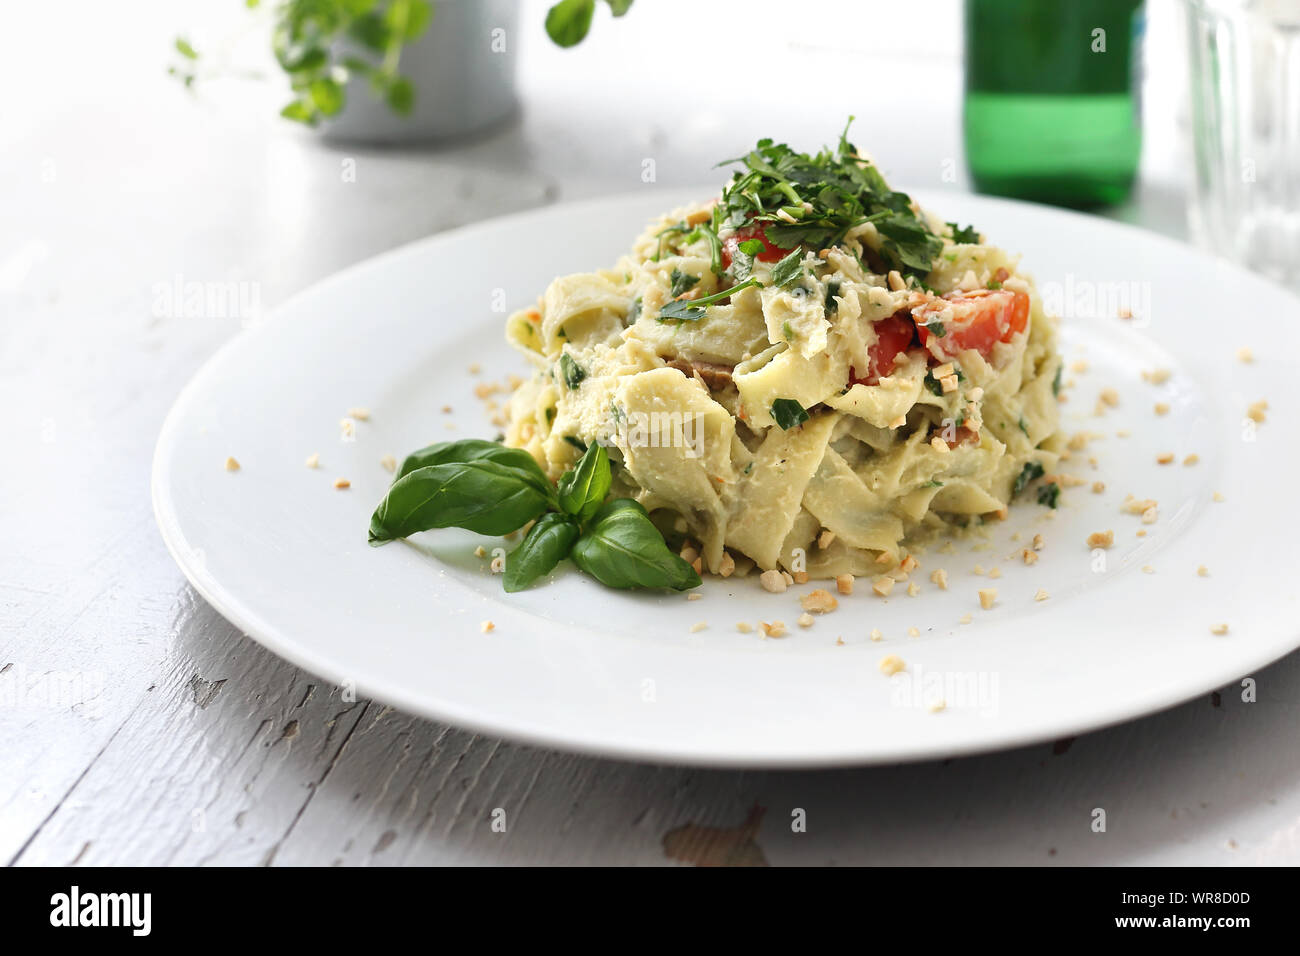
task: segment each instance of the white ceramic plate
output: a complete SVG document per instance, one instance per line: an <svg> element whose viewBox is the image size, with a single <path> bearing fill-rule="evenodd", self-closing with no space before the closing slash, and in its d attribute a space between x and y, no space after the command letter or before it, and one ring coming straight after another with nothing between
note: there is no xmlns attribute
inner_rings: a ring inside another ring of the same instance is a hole
<svg viewBox="0 0 1300 956"><path fill-rule="evenodd" d="M702 599L608 591L570 569L524 593L508 596L473 549L501 543L450 530L372 550L365 541L369 515L391 479L379 462L434 441L497 433L473 387L526 369L503 342L504 311L532 302L554 275L611 265L651 216L690 198L658 191L532 212L431 238L355 267L301 294L219 352L181 394L160 435L153 474L155 511L167 545L196 590L253 639L312 672L401 708L494 735L611 756L697 764L813 766L940 757L1057 738L1152 712L1241 679L1300 644L1294 577L1297 390L1288 386L1300 354L1300 301L1251 274L1135 228L1053 209L953 194L917 195L924 204L1023 254L1047 301L1061 311L1066 362L1087 361L1062 407L1064 428L1104 434L1064 467L1089 483L1068 490L1057 513L1026 502L981 542L923 555L919 595L878 598L865 586L808 629L797 628L799 587L781 596L764 593L754 578L706 581ZM1159 501L1159 521L1149 526L1120 509L1127 493ZM737 622L780 621L790 629L783 640L738 632ZM354 405L372 410L350 441L341 439L340 421ZM1100 558L1085 543L1090 532L1113 529L1116 544ZM1027 568L1018 553L1037 532L1046 539L1037 564ZM877 666L887 653L902 657L908 670L891 680ZM1246 408L1266 397L1269 421L1254 428ZM1119 393L1119 406L1094 415L1102 388ZM997 588L997 606L982 611L976 589ZM1143 370L1171 369L1163 385L1142 380ZM938 566L948 571L946 592L928 581ZM1255 349L1252 365L1234 357L1245 344ZM316 451L320 470L303 467Z"/></svg>

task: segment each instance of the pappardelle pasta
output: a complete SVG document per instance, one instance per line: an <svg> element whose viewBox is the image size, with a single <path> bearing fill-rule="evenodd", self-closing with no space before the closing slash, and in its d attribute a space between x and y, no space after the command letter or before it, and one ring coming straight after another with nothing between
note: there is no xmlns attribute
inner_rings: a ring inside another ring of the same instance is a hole
<svg viewBox="0 0 1300 956"><path fill-rule="evenodd" d="M610 496L636 499L668 537L690 537L709 572L793 569L818 577L881 572L903 561L908 535L1005 514L1016 496L1055 507L1058 488L1039 479L1052 471L1059 454L1056 329L1016 257L986 243L975 230L939 220L887 186L877 170L842 135L838 148L809 156L764 139L748 154L718 200L672 211L648 227L614 268L555 278L536 305L510 316L505 335L536 367L511 397L505 445L527 450L553 480L570 468L593 442L604 445L615 471Z"/></svg>

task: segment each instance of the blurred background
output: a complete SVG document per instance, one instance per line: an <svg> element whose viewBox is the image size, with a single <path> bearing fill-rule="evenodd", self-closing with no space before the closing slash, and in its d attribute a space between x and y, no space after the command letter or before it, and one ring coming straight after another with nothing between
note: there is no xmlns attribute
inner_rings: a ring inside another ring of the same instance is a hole
<svg viewBox="0 0 1300 956"><path fill-rule="evenodd" d="M0 35L0 399L0 449L21 467L0 469L0 661L105 675L112 686L91 720L73 710L0 715L7 743L0 781L0 862L324 862L315 845L344 830L338 861L383 858L407 791L386 782L410 752L415 783L454 822L391 850L409 859L497 859L453 835L468 793L490 765L498 786L537 789L535 814L567 834L581 792L590 817L559 859L655 859L670 816L734 825L761 778L769 793L789 793L815 778L831 793L875 792L913 814L868 843L870 860L912 862L922 839L930 862L1046 860L1184 862L1255 841L1254 861L1295 860L1295 815L1266 795L1294 788L1294 775L1243 722L1223 731L1217 698L1086 738L1063 760L1070 743L957 763L802 777L638 768L489 742L387 711L368 717L348 760L337 756L336 721L306 675L255 646L204 605L167 555L154 527L148 492L151 452L165 413L186 381L221 344L306 285L384 250L466 223L550 203L673 185L716 191L723 174L712 167L767 135L809 151L835 139L851 113L853 139L900 189L989 191L1070 205L1203 245L1293 283L1300 245L1300 4L1279 0L1098 0L1086 4L1008 0L791 0L590 2L439 0L356 0L251 4L238 0L71 1L10 5ZM1121 849L1062 835L1098 779L1142 822ZM238 283L249 295L235 315L185 315L169 297L188 283ZM843 805L812 853L836 860L864 825L858 806ZM342 816L300 821L305 798L329 776ZM965 828L942 800L956 788L968 794L984 830ZM1244 768L1205 781L1203 748L1214 744ZM522 837L505 860L558 858L542 837ZM671 809L657 821L624 820L640 793ZM248 743L293 719L295 749ZM1269 673L1300 686L1300 664L1281 661ZM225 832L194 808L227 807ZM442 782L464 772L474 777L444 799ZM282 846L295 827L316 835Z"/></svg>

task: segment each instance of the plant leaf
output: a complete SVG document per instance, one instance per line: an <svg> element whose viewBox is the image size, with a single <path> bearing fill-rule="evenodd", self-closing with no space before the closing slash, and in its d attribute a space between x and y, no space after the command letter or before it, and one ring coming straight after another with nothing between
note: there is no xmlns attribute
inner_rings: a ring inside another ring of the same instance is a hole
<svg viewBox="0 0 1300 956"><path fill-rule="evenodd" d="M594 0L561 0L549 9L545 21L546 32L557 45L564 48L573 47L582 41L590 30L595 4Z"/></svg>
<svg viewBox="0 0 1300 956"><path fill-rule="evenodd" d="M486 459L445 463L417 468L395 481L371 518L369 543L376 544L434 528L459 527L487 535L502 535L516 530L548 509L554 498L537 485L533 476L526 471Z"/></svg>
<svg viewBox="0 0 1300 956"><path fill-rule="evenodd" d="M670 551L643 507L632 499L616 499L607 503L597 512L588 528L573 546L570 556L581 569L607 586L620 589L669 587L678 591L700 586L700 577L686 561Z"/></svg>
<svg viewBox="0 0 1300 956"><path fill-rule="evenodd" d="M562 475L557 483L559 505L564 512L575 517L580 522L585 523L599 510L610 489L612 478L608 455L604 447L597 442L593 442L574 468Z"/></svg>
<svg viewBox="0 0 1300 956"><path fill-rule="evenodd" d="M522 449L508 447L497 442L480 439L466 439L457 441L436 443L411 453L406 457L396 475L399 479L417 468L452 462L461 462L484 459L494 461L529 472L540 482L549 483L537 462L530 454Z"/></svg>
<svg viewBox="0 0 1300 956"><path fill-rule="evenodd" d="M507 592L516 592L525 588L538 578L550 572L563 559L567 556L580 533L577 523L569 516L549 511L538 519L519 546L507 556L503 584Z"/></svg>

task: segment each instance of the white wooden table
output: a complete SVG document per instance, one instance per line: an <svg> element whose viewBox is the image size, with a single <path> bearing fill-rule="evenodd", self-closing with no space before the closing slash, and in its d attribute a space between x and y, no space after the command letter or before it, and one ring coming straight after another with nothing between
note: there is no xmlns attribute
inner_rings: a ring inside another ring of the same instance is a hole
<svg viewBox="0 0 1300 956"><path fill-rule="evenodd" d="M1154 717L1054 745L944 763L820 772L740 772L642 766L537 750L413 718L374 702L342 703L336 689L276 658L230 626L189 587L165 551L150 514L149 467L156 432L177 391L219 344L239 333L239 320L159 316L159 288L174 281L250 282L264 308L344 266L440 229L557 200L642 188L642 160L654 158L659 185L709 182L712 162L768 132L810 147L835 134L845 112L859 114L856 136L902 185L963 188L959 131L959 31L954 3L913 4L896 30L841 31L829 10L776 43L784 72L808 63L877 76L910 71L909 103L891 107L846 82L804 106L761 108L710 76L660 77L664 51L680 47L671 30L701 4L643 4L621 25L601 18L586 46L564 54L541 43L539 2L525 3L522 61L523 120L477 142L433 151L389 152L329 148L268 115L279 90L218 88L195 103L164 79L160 65L171 37L189 24L157 0L126 16L116 4L30 5L0 38L0 397L0 669L0 861L22 864L307 864L764 862L787 863L1294 863L1300 860L1300 654L1256 674L1258 703L1243 703L1235 686ZM1116 215L1178 234L1182 227L1174 89L1160 88L1167 101L1152 103L1145 187ZM703 35L730 34L742 48L771 48L771 34L720 17ZM61 68L33 38L58 36ZM1109 815L1105 835L1089 828L1096 807ZM791 830L794 811L806 811L807 832ZM508 815L505 834L491 827L498 807ZM355 160L355 183L339 175L346 159Z"/></svg>

